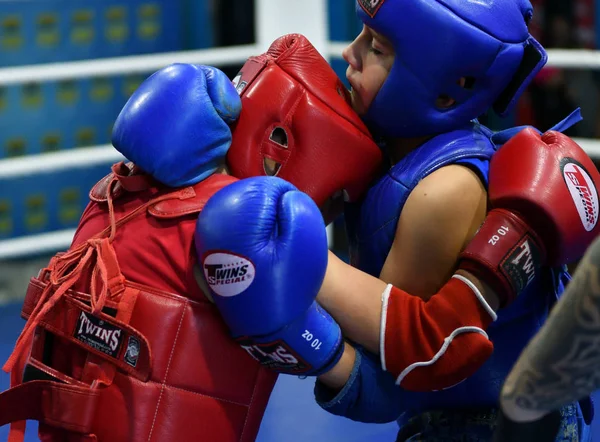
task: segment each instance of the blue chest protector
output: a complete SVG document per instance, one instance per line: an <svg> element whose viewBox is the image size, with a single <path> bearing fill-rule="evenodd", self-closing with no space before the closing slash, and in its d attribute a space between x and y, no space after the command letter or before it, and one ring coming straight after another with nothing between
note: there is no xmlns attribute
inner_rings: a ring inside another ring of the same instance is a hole
<svg viewBox="0 0 600 442"><path fill-rule="evenodd" d="M486 187L488 183L489 162L498 145L506 141L517 129L496 134L475 122L464 128L435 137L408 155L395 166L371 188L364 201L359 205L349 205L346 209L346 219L353 265L374 276L378 277L394 240L398 219L409 194L422 179L439 168L452 164L460 164L470 168L477 173ZM404 413L401 421L421 412L429 410L465 407L494 407L497 402L502 384L525 346L540 328L547 317L549 310L563 291L566 283L570 278L565 269L554 269L546 268L541 276L535 279L511 306L499 312L497 321L490 326L487 332L495 347L492 357L471 377L457 386L440 392L420 393L404 391L402 395Z"/></svg>

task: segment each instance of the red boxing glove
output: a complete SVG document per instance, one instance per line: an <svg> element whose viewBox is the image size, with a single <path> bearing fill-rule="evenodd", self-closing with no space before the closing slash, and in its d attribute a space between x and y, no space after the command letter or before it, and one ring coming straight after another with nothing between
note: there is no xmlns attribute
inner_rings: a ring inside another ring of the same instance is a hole
<svg viewBox="0 0 600 442"><path fill-rule="evenodd" d="M505 144L493 157L490 165L489 198L492 209L479 231L461 255L460 268L469 271L489 284L501 298L501 305L505 306L511 303L533 279L544 265L556 266L565 264L580 258L591 242L600 232L598 224L599 207L597 186L600 182L600 174L587 154L569 137L558 132L551 131L541 135L529 127L520 132Z"/></svg>

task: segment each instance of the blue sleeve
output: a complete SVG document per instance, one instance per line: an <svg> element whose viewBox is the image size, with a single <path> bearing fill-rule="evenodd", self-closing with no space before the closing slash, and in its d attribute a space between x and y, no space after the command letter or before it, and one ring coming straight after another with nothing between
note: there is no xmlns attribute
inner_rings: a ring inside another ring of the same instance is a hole
<svg viewBox="0 0 600 442"><path fill-rule="evenodd" d="M489 172L489 167L490 163L488 159L470 158L467 158L456 161L456 164L459 164L469 168L477 174L484 185L487 190L489 184L488 180Z"/></svg>
<svg viewBox="0 0 600 442"><path fill-rule="evenodd" d="M333 391L317 380L315 386L315 399L319 406L330 413L348 418L355 421L370 423L386 423L395 421L404 410L403 406L406 402L403 397L406 393L399 387L395 385L395 379L388 373L383 371L379 362L374 356L357 347L355 363L350 378L341 391Z"/></svg>

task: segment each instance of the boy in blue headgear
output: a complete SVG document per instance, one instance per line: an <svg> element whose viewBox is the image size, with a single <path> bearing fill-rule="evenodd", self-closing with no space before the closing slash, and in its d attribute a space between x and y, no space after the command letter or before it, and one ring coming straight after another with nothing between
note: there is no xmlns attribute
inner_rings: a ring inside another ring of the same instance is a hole
<svg viewBox="0 0 600 442"><path fill-rule="evenodd" d="M357 0L357 14L364 24L362 32L344 52L354 108L382 141L391 163L390 170L372 189L359 207L348 207L346 219L351 242L353 266L426 300L435 294L454 272L462 252L481 225L489 208L487 191L490 159L497 149L515 130L495 134L475 120L491 108L501 115L509 113L525 88L546 62L546 52L526 29L533 12L528 0L485 0L474 2L458 0ZM375 404L365 390L355 386L352 378L337 396L322 383L316 383L317 398L325 410L357 419L384 421L399 411L401 430L397 440L438 440L442 438L475 437L479 440L489 440L495 417L499 388L523 347L538 329L570 277L563 268L547 268L526 290L514 304L499 313L497 321L486 330L495 348L493 356L472 376L460 385L440 392L418 393L397 390L396 407ZM578 403L563 409L562 436L571 440L585 440L591 416L590 401L584 401L585 423ZM352 315L343 306L344 301L322 291L318 299L351 338L361 335L359 313ZM386 346L382 344L382 363L388 370L395 356L385 354Z"/></svg>

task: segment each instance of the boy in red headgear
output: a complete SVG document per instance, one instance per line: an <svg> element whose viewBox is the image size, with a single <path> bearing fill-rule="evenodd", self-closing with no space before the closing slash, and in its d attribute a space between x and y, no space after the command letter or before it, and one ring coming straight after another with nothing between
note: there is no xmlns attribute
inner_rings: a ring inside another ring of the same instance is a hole
<svg viewBox="0 0 600 442"><path fill-rule="evenodd" d="M339 188L345 188L352 199L360 198L381 167L382 154L359 117L351 109L347 92L329 65L302 38L293 36L276 41L267 54L248 60L237 88L252 90L243 99L245 112L232 137L229 125L238 117L241 102L235 87L223 73L215 69L191 65L173 65L150 76L131 97L116 121L112 144L134 163L120 163L89 192L91 201L84 213L69 251L54 256L46 268L30 281L22 313L28 321L4 370L11 372L11 388L0 395L0 424L14 422L9 441L22 440L25 419L39 420L40 438L45 441L85 441L116 442L201 440L205 442L253 442L276 378L233 341L210 297L198 269L193 240L197 217L208 199L219 189L249 174L262 174L282 164L280 175L299 186L334 216L341 211ZM282 65L297 57L309 57L315 80L300 78L306 66ZM336 161L318 174L318 155ZM232 280L244 279L233 267L228 270ZM231 144L228 166L224 158ZM286 148L294 154L286 158Z"/></svg>

